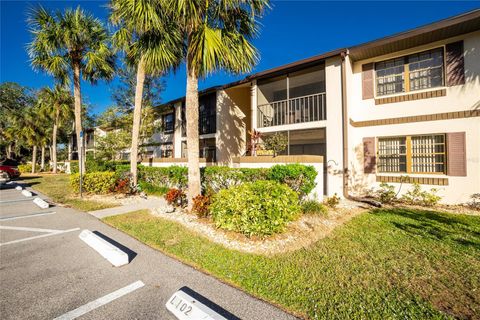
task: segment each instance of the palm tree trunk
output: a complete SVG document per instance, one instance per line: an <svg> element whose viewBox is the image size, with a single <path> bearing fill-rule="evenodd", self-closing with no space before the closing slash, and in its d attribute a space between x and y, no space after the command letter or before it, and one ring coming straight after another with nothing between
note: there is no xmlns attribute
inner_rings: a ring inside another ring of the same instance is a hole
<svg viewBox="0 0 480 320"><path fill-rule="evenodd" d="M81 148L82 144L82 140L80 136L82 129L81 115L82 109L81 95L80 72L80 63L81 62L77 61L73 63L74 72L73 76L74 82L74 104L75 126L77 142L77 152L78 156L82 161L82 163L79 162L79 170L80 174L83 174L85 169L85 160L83 156Z"/></svg>
<svg viewBox="0 0 480 320"><path fill-rule="evenodd" d="M130 158L130 162L133 184L137 185L138 180L137 169L138 145L142 111L142 105L143 87L145 78L145 74L143 62L143 59L141 59L138 65L137 70L137 75L135 97L134 116L133 121L132 136L132 140Z"/></svg>
<svg viewBox="0 0 480 320"><path fill-rule="evenodd" d="M7 154L7 158L12 158L12 144L10 144L8 145Z"/></svg>
<svg viewBox="0 0 480 320"><path fill-rule="evenodd" d="M45 145L42 145L41 150L41 171L45 171Z"/></svg>
<svg viewBox="0 0 480 320"><path fill-rule="evenodd" d="M57 137L58 123L59 115L59 111L58 108L56 111L56 115L53 128L52 141L51 156L53 163L53 173L57 173Z"/></svg>
<svg viewBox="0 0 480 320"><path fill-rule="evenodd" d="M189 211L192 209L194 197L200 194L201 191L200 184L199 153L199 132L198 128L199 124L198 88L198 77L194 68L188 63L190 59L187 58L187 76L186 99L186 114L187 124L186 128L187 142L188 179L187 202Z"/></svg>
<svg viewBox="0 0 480 320"><path fill-rule="evenodd" d="M32 168L31 172L32 174L35 173L36 162L37 146L33 146L32 155Z"/></svg>

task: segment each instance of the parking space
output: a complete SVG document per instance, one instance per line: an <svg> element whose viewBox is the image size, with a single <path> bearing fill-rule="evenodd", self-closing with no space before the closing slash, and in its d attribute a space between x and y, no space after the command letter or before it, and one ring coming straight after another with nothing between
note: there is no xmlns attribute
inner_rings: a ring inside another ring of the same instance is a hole
<svg viewBox="0 0 480 320"><path fill-rule="evenodd" d="M175 291L185 287L211 302L213 308L226 311L230 319L295 319L291 316L271 305L250 296L167 256L104 224L93 216L68 208L57 206L42 210L30 201L4 202L8 200L23 199L20 191L11 188L0 190L0 276L2 289L0 293L2 319L72 319L78 317L85 319L176 319L164 306ZM131 250L130 263L122 267L114 267L103 257L78 238L83 229L94 231L117 242Z"/></svg>

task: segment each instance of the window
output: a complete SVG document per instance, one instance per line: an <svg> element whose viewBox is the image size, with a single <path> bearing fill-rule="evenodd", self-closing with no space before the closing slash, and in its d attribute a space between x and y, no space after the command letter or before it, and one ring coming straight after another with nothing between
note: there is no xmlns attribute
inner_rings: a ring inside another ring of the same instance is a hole
<svg viewBox="0 0 480 320"><path fill-rule="evenodd" d="M172 158L173 156L173 144L171 143L167 143L160 145L160 157L163 158Z"/></svg>
<svg viewBox="0 0 480 320"><path fill-rule="evenodd" d="M446 157L445 138L445 134L435 134L433 135L426 135L380 138L378 140L378 168L379 172L390 173L445 173L446 168L445 161Z"/></svg>
<svg viewBox="0 0 480 320"><path fill-rule="evenodd" d="M216 93L206 95L199 97L199 135L205 134L216 133Z"/></svg>
<svg viewBox="0 0 480 320"><path fill-rule="evenodd" d="M164 132L167 133L172 133L174 130L174 113L171 113L163 115L163 122Z"/></svg>
<svg viewBox="0 0 480 320"><path fill-rule="evenodd" d="M377 95L384 95L398 93L405 91L404 82L404 58L398 58L390 60L377 63L375 67L376 72L377 90Z"/></svg>
<svg viewBox="0 0 480 320"><path fill-rule="evenodd" d="M397 58L375 63L376 87L376 92L377 96L386 95L438 87L444 85L444 57L443 48L444 47L418 53L403 57Z"/></svg>
<svg viewBox="0 0 480 320"><path fill-rule="evenodd" d="M417 136L411 137L412 153L412 173L424 173L445 172L445 135L429 135L427 136Z"/></svg>
<svg viewBox="0 0 480 320"><path fill-rule="evenodd" d="M443 85L443 47L438 49L412 55L408 57L408 62L410 90L411 91L424 89L441 86Z"/></svg>
<svg viewBox="0 0 480 320"><path fill-rule="evenodd" d="M397 137L393 138L379 138L378 145L379 171L382 172L406 172L406 156L407 158L406 149L406 137Z"/></svg>

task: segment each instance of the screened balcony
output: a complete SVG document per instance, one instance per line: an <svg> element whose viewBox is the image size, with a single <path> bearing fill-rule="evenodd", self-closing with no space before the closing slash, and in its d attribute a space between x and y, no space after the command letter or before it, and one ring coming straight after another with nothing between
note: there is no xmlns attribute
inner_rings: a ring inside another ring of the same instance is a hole
<svg viewBox="0 0 480 320"><path fill-rule="evenodd" d="M321 65L284 76L279 77L258 82L257 93L257 124L259 128L283 125L303 123L315 121L326 120L326 108L325 75L324 66Z"/></svg>

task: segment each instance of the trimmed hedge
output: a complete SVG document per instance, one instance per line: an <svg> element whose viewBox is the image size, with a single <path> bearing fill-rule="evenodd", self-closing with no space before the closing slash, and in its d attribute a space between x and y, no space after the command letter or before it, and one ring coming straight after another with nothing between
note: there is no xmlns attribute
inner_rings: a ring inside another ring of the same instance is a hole
<svg viewBox="0 0 480 320"><path fill-rule="evenodd" d="M267 175L267 179L275 181L286 184L293 190L299 193L302 198L310 193L314 189L316 185L315 180L318 173L313 166L308 165L296 164L288 164L284 165L276 165L270 168Z"/></svg>
<svg viewBox="0 0 480 320"><path fill-rule="evenodd" d="M315 180L318 174L313 166L298 164L289 164L285 165L276 165L270 168L231 168L223 166L218 166L206 167L203 171L202 184L204 191L208 194L219 192L221 190L240 185L245 182L252 182L262 180L270 180L279 182L287 185L293 190L297 192L301 198L305 197L315 188L316 184Z"/></svg>
<svg viewBox="0 0 480 320"><path fill-rule="evenodd" d="M314 189L317 173L313 166L298 164L289 164L285 165L276 165L270 168L232 168L224 166L213 166L202 168L201 173L202 188L205 194L209 195L217 193L221 190L241 185L246 182L253 182L263 180L272 180L285 184L298 193L301 198L307 195ZM167 188L186 189L188 182L188 168L183 166L155 167L146 167L140 164L138 167L138 179L149 186L155 188L163 189ZM130 170L130 165L120 161L115 162L106 162L97 166L96 168L106 168L110 171L113 171L120 175ZM87 173L91 172L87 164ZM91 171L96 167L90 166ZM76 167L78 171L78 161Z"/></svg>
<svg viewBox="0 0 480 320"><path fill-rule="evenodd" d="M234 186L237 186L245 182L252 182L260 180L267 180L267 174L269 169L265 168L254 169L248 168L232 168L224 166L210 166L212 167L207 167L202 170L202 187L206 194L213 194L219 192L220 190L227 189Z"/></svg>
<svg viewBox="0 0 480 320"><path fill-rule="evenodd" d="M115 186L118 179L118 175L114 172L93 172L87 173L83 174L82 189L87 193L102 194L106 194L114 191ZM80 176L78 173L70 175L70 182L71 186L75 192L79 192Z"/></svg>
<svg viewBox="0 0 480 320"><path fill-rule="evenodd" d="M178 166L162 167L152 167L138 166L138 174L139 180L143 181L147 183L152 186L159 188L163 187L168 188L185 189L187 185L188 179L187 180L188 171L187 167ZM120 170L124 167L120 168Z"/></svg>
<svg viewBox="0 0 480 320"><path fill-rule="evenodd" d="M85 164L87 173L95 172L116 171L117 166L127 166L129 169L129 161L122 160L120 161L106 161L95 159L87 159ZM78 160L73 160L75 161L70 161L70 170L71 174L79 172L79 164Z"/></svg>
<svg viewBox="0 0 480 320"><path fill-rule="evenodd" d="M217 227L242 233L248 236L263 236L281 232L284 230L288 222L294 220L301 211L298 199L298 194L286 185L273 181L257 181L244 183L242 185L223 190L214 195L210 209L213 220Z"/></svg>

